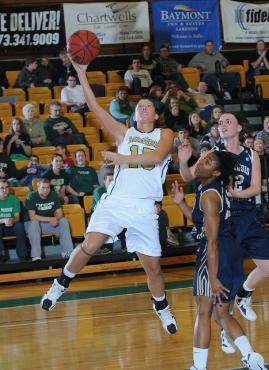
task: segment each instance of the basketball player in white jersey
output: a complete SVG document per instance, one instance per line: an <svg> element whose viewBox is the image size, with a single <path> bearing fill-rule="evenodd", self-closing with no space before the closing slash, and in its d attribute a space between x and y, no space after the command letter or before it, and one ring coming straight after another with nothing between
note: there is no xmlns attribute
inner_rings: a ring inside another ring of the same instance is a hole
<svg viewBox="0 0 269 370"><path fill-rule="evenodd" d="M138 102L135 112L134 119L138 128L128 128L115 120L103 109L99 106L87 80L86 73L87 66L79 65L73 62L74 67L76 70L89 107L114 137L118 145L118 153L108 152L103 153L104 160L115 165L113 180L102 197L92 216L86 232L85 240L72 253L59 278L54 280L53 285L43 297L41 303L43 309L50 310L55 306L58 299L68 287L71 280L88 262L91 257L106 241L110 237L114 238L125 228L127 229L126 238L128 252L136 252L139 259L147 275L149 289L154 301L153 308L160 319L164 328L169 334L177 333L177 323L171 312L165 296L163 276L160 267L161 246L159 241L158 224L158 218L154 204L163 198L162 183L164 182L173 142L173 132L169 129L163 129L155 128L155 122L158 118L153 103L147 99L142 99Z"/></svg>

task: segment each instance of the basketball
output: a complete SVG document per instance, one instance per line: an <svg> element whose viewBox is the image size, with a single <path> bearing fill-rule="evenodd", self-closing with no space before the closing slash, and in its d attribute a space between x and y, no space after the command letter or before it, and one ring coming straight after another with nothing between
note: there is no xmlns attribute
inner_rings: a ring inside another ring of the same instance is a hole
<svg viewBox="0 0 269 370"><path fill-rule="evenodd" d="M99 41L97 37L93 32L86 30L79 30L74 33L69 37L67 50L71 57L76 63L84 65L88 65L91 61L95 59L99 53L100 49L100 45Z"/></svg>

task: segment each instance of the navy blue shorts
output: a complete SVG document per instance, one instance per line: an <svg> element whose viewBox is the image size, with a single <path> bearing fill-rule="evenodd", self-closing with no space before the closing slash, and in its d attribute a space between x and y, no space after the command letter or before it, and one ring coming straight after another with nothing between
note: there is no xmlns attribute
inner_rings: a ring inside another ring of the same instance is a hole
<svg viewBox="0 0 269 370"><path fill-rule="evenodd" d="M229 302L234 299L237 293L243 284L244 278L242 256L240 249L237 246L234 238L227 236L219 238L219 258L218 279L220 280L224 287L230 290L228 294L228 299L223 297L222 302ZM208 270L207 257L206 240L202 240L198 247L197 253L196 268L193 285L193 296L203 296L212 297L212 291L210 285Z"/></svg>
<svg viewBox="0 0 269 370"><path fill-rule="evenodd" d="M253 259L261 259L265 260L269 259L269 240L264 229L260 223L257 219L256 214L256 210L252 208L252 210L232 212L232 222L234 231L236 236L236 240L238 244L241 247L243 256Z"/></svg>

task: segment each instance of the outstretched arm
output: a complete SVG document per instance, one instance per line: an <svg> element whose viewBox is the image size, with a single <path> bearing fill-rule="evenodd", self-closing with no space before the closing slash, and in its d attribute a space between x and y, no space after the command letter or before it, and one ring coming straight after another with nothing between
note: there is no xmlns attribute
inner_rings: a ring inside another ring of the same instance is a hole
<svg viewBox="0 0 269 370"><path fill-rule="evenodd" d="M176 180L173 184L172 182L172 190L171 195L173 202L177 204L183 212L184 216L190 220L192 220L192 208L188 206L185 202L184 195L185 195L182 187L179 188L178 182Z"/></svg>
<svg viewBox="0 0 269 370"><path fill-rule="evenodd" d="M82 87L84 92L85 97L87 104L92 112L94 112L100 120L105 128L109 130L109 132L113 135L117 142L122 142L123 139L127 130L125 126L117 121L107 112L99 105L88 82L87 78L86 73L87 66L78 64L72 60L72 63L76 71Z"/></svg>
<svg viewBox="0 0 269 370"><path fill-rule="evenodd" d="M161 136L157 146L155 150L150 150L142 154L134 155L124 155L112 152L106 151L102 152L103 157L105 161L109 162L109 164L116 165L124 164L145 165L152 165L160 163L171 153L173 142L173 132L169 129L163 129L161 132Z"/></svg>
<svg viewBox="0 0 269 370"><path fill-rule="evenodd" d="M188 166L188 161L190 158L192 154L192 148L190 143L187 139L183 141L183 143L179 146L178 151L178 157L179 161L180 173L184 180L186 181L190 181L194 179L195 177L194 173L195 165L191 167Z"/></svg>

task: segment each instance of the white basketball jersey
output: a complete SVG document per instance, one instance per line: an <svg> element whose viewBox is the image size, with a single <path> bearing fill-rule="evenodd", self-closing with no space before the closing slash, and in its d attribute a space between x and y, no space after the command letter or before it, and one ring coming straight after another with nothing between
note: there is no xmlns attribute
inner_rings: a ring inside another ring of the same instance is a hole
<svg viewBox="0 0 269 370"><path fill-rule="evenodd" d="M119 165L115 167L113 179L107 191L107 196L111 195L112 196L134 198L147 198L155 200L161 200L163 196L163 191L162 184L164 183L168 166L171 159L170 154L161 163L153 165ZM125 155L138 155L155 150L160 139L161 129L157 128L148 133L141 132L134 128L129 128L122 143L118 147L118 153Z"/></svg>

